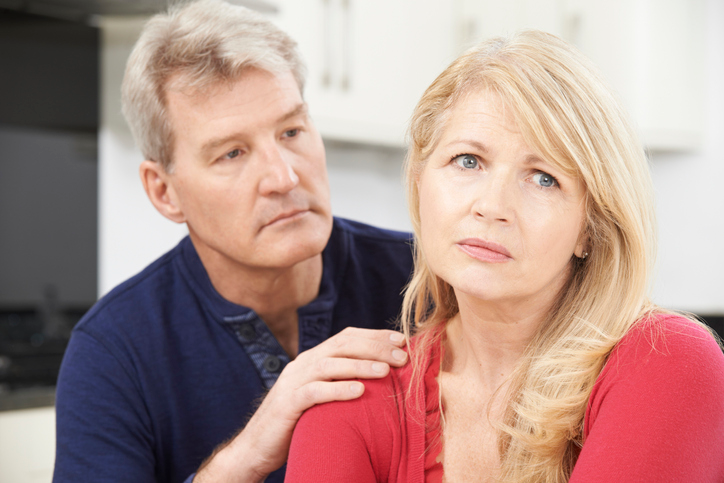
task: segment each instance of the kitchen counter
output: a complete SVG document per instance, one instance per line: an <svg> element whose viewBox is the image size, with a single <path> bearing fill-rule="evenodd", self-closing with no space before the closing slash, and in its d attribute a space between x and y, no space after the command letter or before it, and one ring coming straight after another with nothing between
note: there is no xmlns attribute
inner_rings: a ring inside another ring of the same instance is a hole
<svg viewBox="0 0 724 483"><path fill-rule="evenodd" d="M55 400L55 386L41 386L10 390L0 385L0 412L26 409L30 409L54 406Z"/></svg>

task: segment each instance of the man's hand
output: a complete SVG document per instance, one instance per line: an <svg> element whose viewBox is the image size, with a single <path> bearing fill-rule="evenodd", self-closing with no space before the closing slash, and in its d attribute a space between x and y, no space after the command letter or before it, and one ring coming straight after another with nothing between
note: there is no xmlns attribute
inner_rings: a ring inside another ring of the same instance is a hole
<svg viewBox="0 0 724 483"><path fill-rule="evenodd" d="M293 430L302 413L311 406L330 401L350 400L361 396L365 388L361 382L348 380L357 378L368 379L380 378L387 375L391 366L402 366L407 360L407 354L399 348L404 345L404 337L395 331L347 328L341 332L312 349L304 352L286 366L258 409L243 430L227 444L219 448L211 458L204 463L194 479L194 483L231 482L259 482L264 480L268 474L282 466L287 458Z"/></svg>

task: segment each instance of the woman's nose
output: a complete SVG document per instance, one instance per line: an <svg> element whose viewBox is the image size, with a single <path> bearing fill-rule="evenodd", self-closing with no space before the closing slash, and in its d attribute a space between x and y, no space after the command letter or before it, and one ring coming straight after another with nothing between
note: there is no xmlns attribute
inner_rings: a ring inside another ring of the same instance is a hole
<svg viewBox="0 0 724 483"><path fill-rule="evenodd" d="M283 151L277 144L265 148L262 155L262 166L263 174L259 186L259 190L262 195L269 195L275 193L285 194L295 188L299 183L299 178L293 167L290 153Z"/></svg>
<svg viewBox="0 0 724 483"><path fill-rule="evenodd" d="M484 219L490 222L495 221L505 223L510 223L513 219L513 193L515 189L514 184L505 173L499 174L491 174L485 177L476 188L476 199L472 206L473 214L476 218Z"/></svg>

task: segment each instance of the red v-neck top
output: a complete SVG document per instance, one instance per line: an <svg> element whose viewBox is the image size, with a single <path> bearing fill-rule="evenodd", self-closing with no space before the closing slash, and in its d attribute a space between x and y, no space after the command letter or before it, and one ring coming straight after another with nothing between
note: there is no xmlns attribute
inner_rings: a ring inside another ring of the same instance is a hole
<svg viewBox="0 0 724 483"><path fill-rule="evenodd" d="M698 326L679 316L661 315L635 326L614 349L594 387L584 419L584 444L569 483L679 482L724 483L724 355L714 340ZM436 378L439 372L441 348L438 344L423 355L423 378L410 387L411 365L392 371L385 379L365 381L365 393L356 400L319 405L307 411L300 420L294 434L287 467L287 482L328 482L361 483L383 482L440 483L444 469L436 460L441 450L439 396Z"/></svg>

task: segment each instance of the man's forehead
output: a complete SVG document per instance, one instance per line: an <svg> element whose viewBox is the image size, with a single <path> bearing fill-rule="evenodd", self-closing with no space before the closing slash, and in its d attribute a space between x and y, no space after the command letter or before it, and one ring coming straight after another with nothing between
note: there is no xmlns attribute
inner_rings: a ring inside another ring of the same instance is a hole
<svg viewBox="0 0 724 483"><path fill-rule="evenodd" d="M168 99L168 95L181 96L201 102L207 101L212 97L233 91L239 85L248 85L251 79L265 79L264 84L276 84L291 88L292 82L298 91L299 86L290 70L284 70L280 72L275 72L255 67L245 67L237 75L231 76L220 73L205 73L187 72L180 70L167 77L164 90Z"/></svg>
<svg viewBox="0 0 724 483"><path fill-rule="evenodd" d="M233 82L223 81L200 90L196 88L182 88L183 82L175 79L174 89L167 90L167 105L168 121L175 134L174 149L183 144L194 152L205 155L228 142L245 138L268 129L275 129L289 119L308 116L307 106L291 73L284 75L277 75L264 71L250 69Z"/></svg>
<svg viewBox="0 0 724 483"><path fill-rule="evenodd" d="M296 82L291 75L276 75L261 71L251 71L233 81L221 81L203 88L191 87L182 87L178 84L166 92L166 106L170 118L178 120L194 116L210 117L246 115L251 122L275 122L281 117L288 117L289 112L296 111L295 114L305 114L304 107L300 107L304 102Z"/></svg>

